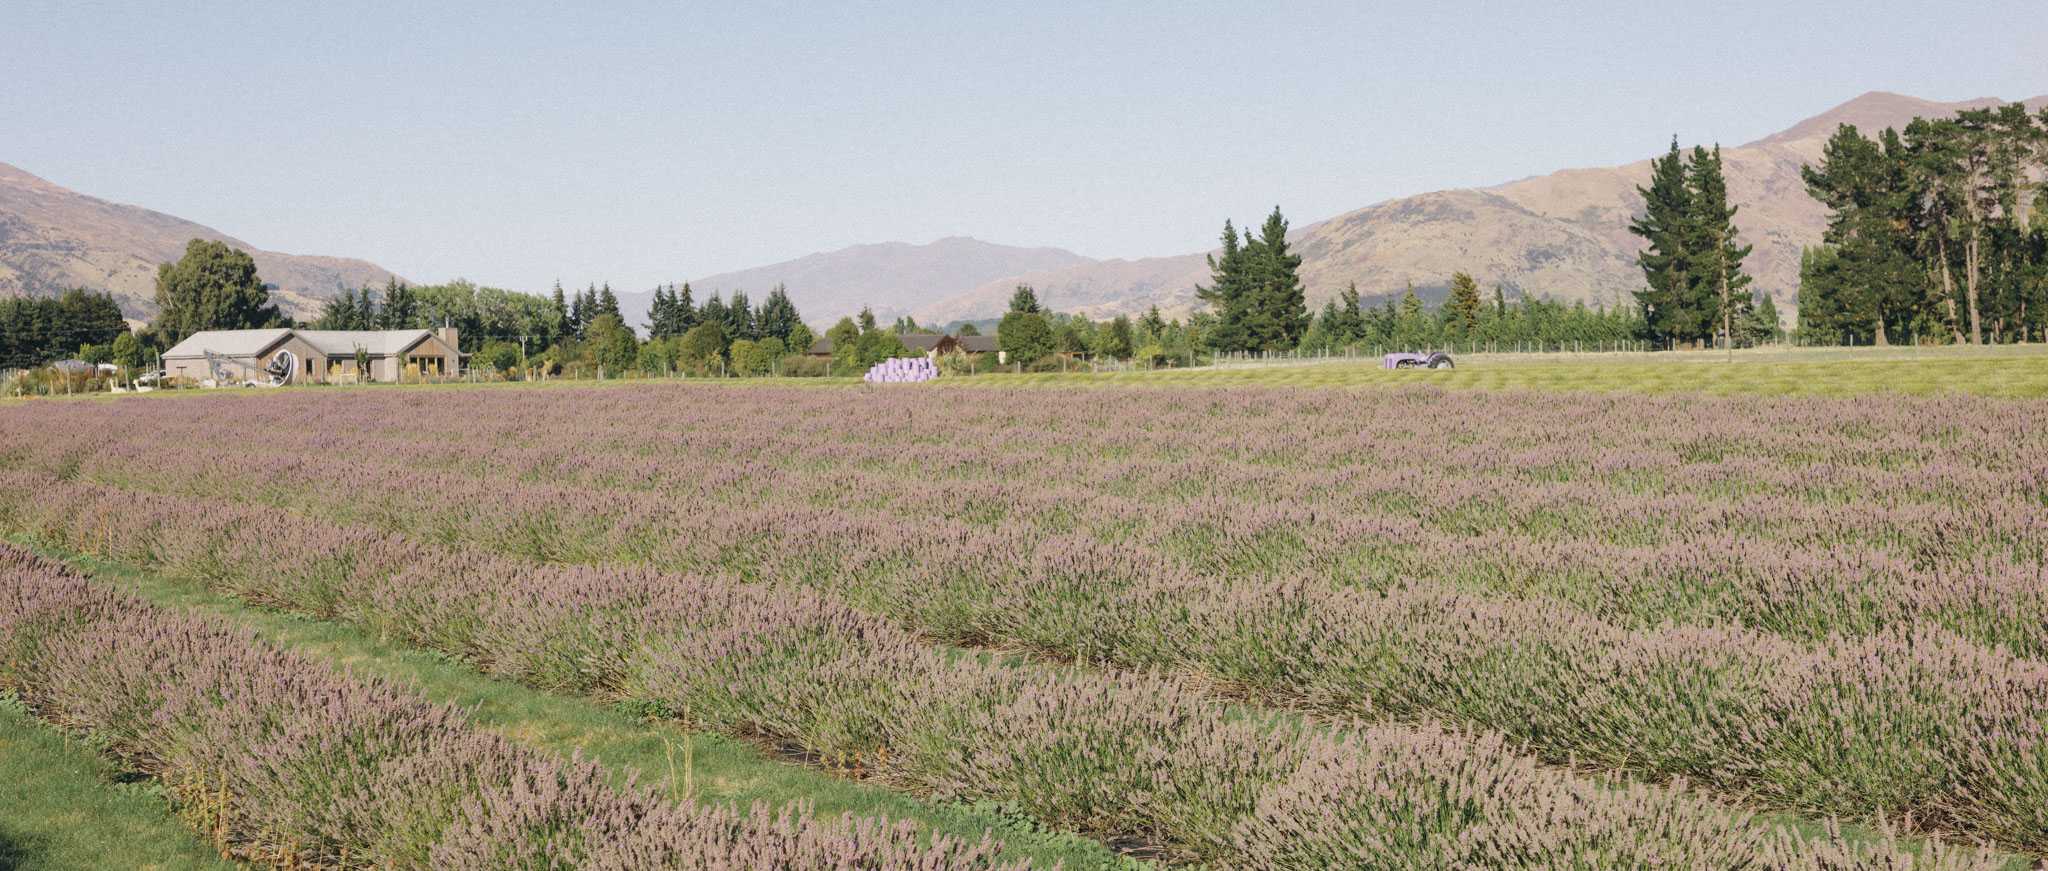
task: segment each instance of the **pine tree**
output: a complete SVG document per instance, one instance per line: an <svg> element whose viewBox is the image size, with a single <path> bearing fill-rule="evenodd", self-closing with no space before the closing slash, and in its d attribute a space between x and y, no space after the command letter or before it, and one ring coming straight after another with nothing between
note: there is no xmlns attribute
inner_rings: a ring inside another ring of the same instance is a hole
<svg viewBox="0 0 2048 871"><path fill-rule="evenodd" d="M359 289L359 296L355 311L355 319L348 328L354 330L371 330L376 328L379 320L378 308L373 289L366 285Z"/></svg>
<svg viewBox="0 0 2048 871"><path fill-rule="evenodd" d="M1392 340L1395 347L1404 350L1419 351L1430 343L1430 325L1425 313L1424 306L1411 281L1406 284L1400 303L1398 313L1393 316Z"/></svg>
<svg viewBox="0 0 2048 871"><path fill-rule="evenodd" d="M796 327L802 323L799 313L782 285L777 284L760 307L757 328L764 337L774 337L788 342Z"/></svg>
<svg viewBox="0 0 2048 871"><path fill-rule="evenodd" d="M1297 347L1309 324L1304 288L1299 278L1301 256L1291 252L1285 237L1289 226L1277 205L1263 225L1259 239L1252 246L1256 254L1253 260L1256 291L1249 330L1255 347L1269 352Z"/></svg>
<svg viewBox="0 0 2048 871"><path fill-rule="evenodd" d="M588 322L593 315L592 307L583 292L578 292L573 295L569 310L567 336L579 340L583 339Z"/></svg>
<svg viewBox="0 0 2048 871"><path fill-rule="evenodd" d="M1710 336L1718 330L1732 344L1735 322L1748 319L1753 299L1748 289L1752 279L1741 266L1754 247L1740 244L1733 219L1739 208L1729 202L1719 145L1711 151L1695 146L1688 174L1690 249L1694 267L1689 274L1692 280L1691 308L1706 315L1699 324L1699 333Z"/></svg>
<svg viewBox="0 0 2048 871"><path fill-rule="evenodd" d="M619 301L607 282L605 282L597 297L596 310L597 315L609 315L623 322Z"/></svg>
<svg viewBox="0 0 2048 871"><path fill-rule="evenodd" d="M1210 285L1196 287L1197 297L1214 309L1217 320L1215 327L1207 334L1207 341L1214 350L1231 353L1249 350L1251 346L1247 325L1247 309L1251 301L1246 251L1232 222L1227 219L1222 233L1220 253L1206 256L1212 273Z"/></svg>
<svg viewBox="0 0 2048 871"><path fill-rule="evenodd" d="M735 291L725 306L724 325L727 338L735 340L743 339L751 341L761 338L756 323L755 312L747 295L742 291Z"/></svg>
<svg viewBox="0 0 2048 871"><path fill-rule="evenodd" d="M1240 237L1232 222L1226 221L1219 253L1207 257L1212 273L1210 285L1197 287L1197 296L1214 309L1215 323L1204 339L1215 350L1230 352L1287 350L1298 347L1311 321L1298 273L1302 257L1292 252L1286 239L1287 223L1277 206L1266 220L1258 237Z"/></svg>
<svg viewBox="0 0 2048 871"><path fill-rule="evenodd" d="M1343 346L1350 346L1361 342L1365 339L1367 330L1365 317L1356 284L1352 282L1339 293L1338 321L1334 324L1333 339Z"/></svg>
<svg viewBox="0 0 2048 871"><path fill-rule="evenodd" d="M1042 308L1033 288L1026 284L1020 284L1016 286L1010 301L1008 311L1026 313L1042 313Z"/></svg>
<svg viewBox="0 0 2048 871"><path fill-rule="evenodd" d="M1776 341L1781 336L1782 324L1770 293L1758 294L1750 312L1749 322L1746 326L1745 332L1752 343L1764 343Z"/></svg>
<svg viewBox="0 0 2048 871"><path fill-rule="evenodd" d="M674 321L675 334L680 337L703 320L694 302L692 289L689 283L685 282L680 289L672 294L672 314Z"/></svg>
<svg viewBox="0 0 2048 871"><path fill-rule="evenodd" d="M418 301L415 293L411 287L393 277L387 283L383 308L378 318L379 324L383 329L413 329L421 327Z"/></svg>
<svg viewBox="0 0 2048 871"><path fill-rule="evenodd" d="M1696 337L1694 326L1700 314L1690 309L1691 272L1689 219L1692 212L1690 186L1684 157L1674 136L1668 154L1652 161L1651 187L1636 189L1646 204L1643 216L1631 222L1629 231L1645 239L1647 247L1638 255L1638 264L1644 273L1646 288L1635 293L1653 339L1688 339Z"/></svg>
<svg viewBox="0 0 2048 871"><path fill-rule="evenodd" d="M559 280L554 285L551 300L551 305L553 312L552 334L548 337L550 344L560 341L573 334L569 311L564 292Z"/></svg>
<svg viewBox="0 0 2048 871"><path fill-rule="evenodd" d="M1799 302L1801 332L1835 341L1844 336L1866 335L1869 343L1887 345L1892 332L1905 329L1926 298L1926 275L1912 261L1919 244L1912 233L1916 198L1909 185L1907 150L1895 131L1886 129L1876 141L1863 137L1854 126L1842 124L1824 147L1822 163L1801 169L1808 194L1831 210L1824 238L1830 249L1825 258L1812 252L1803 253Z"/></svg>
<svg viewBox="0 0 2048 871"><path fill-rule="evenodd" d="M1467 273L1460 271L1453 274L1446 306L1450 314L1450 322L1460 336L1469 337L1476 335L1482 306L1476 281Z"/></svg>
<svg viewBox="0 0 2048 871"><path fill-rule="evenodd" d="M653 292L648 311L648 319L649 335L651 339L664 339L672 336L673 320L672 300L668 285L657 285Z"/></svg>
<svg viewBox="0 0 2048 871"><path fill-rule="evenodd" d="M729 341L731 337L728 328L730 321L728 316L726 304L719 293L715 292L698 310L698 324L714 324L718 326L721 335Z"/></svg>

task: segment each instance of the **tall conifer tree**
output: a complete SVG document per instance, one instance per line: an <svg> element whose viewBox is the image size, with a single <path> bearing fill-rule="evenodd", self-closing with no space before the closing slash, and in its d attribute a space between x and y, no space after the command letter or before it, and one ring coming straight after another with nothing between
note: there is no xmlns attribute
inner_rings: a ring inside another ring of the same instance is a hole
<svg viewBox="0 0 2048 871"><path fill-rule="evenodd" d="M1688 307L1697 314L1693 334L1707 337L1720 330L1733 343L1735 322L1748 319L1752 301L1748 286L1752 281L1741 266L1754 247L1740 244L1733 219L1739 208L1729 202L1719 145L1710 152L1696 145L1688 171L1689 206L1688 223L1690 255L1694 265L1690 273L1691 289Z"/></svg>
<svg viewBox="0 0 2048 871"><path fill-rule="evenodd" d="M1249 280L1245 251L1233 223L1227 219L1222 233L1220 252L1206 256L1212 273L1210 285L1196 287L1197 296L1215 310L1216 324L1207 337L1212 349L1225 352L1247 351L1250 346L1246 324L1247 317L1245 311L1250 302Z"/></svg>
<svg viewBox="0 0 2048 871"><path fill-rule="evenodd" d="M672 296L672 310L675 321L676 335L680 336L701 322L701 316L694 302L692 288L686 281Z"/></svg>
<svg viewBox="0 0 2048 871"><path fill-rule="evenodd" d="M1289 350L1298 346L1310 322L1303 286L1299 278L1300 255L1292 252L1286 239L1288 224L1277 205L1265 221L1255 247L1256 251L1254 279L1257 289L1253 310L1256 314L1252 327L1254 348L1267 351Z"/></svg>
<svg viewBox="0 0 2048 871"><path fill-rule="evenodd" d="M1645 239L1646 247L1636 258L1645 278L1645 288L1635 293L1653 339L1689 338L1689 327L1698 314L1689 310L1687 297L1691 288L1688 221L1692 208L1684 156L1674 136L1667 154L1652 161L1651 186L1637 189L1645 204L1644 214L1630 223L1630 232Z"/></svg>
<svg viewBox="0 0 2048 871"><path fill-rule="evenodd" d="M1482 305L1476 280L1467 273L1460 271L1453 274L1446 306L1450 316L1450 323L1459 331L1459 335L1469 337L1477 333Z"/></svg>

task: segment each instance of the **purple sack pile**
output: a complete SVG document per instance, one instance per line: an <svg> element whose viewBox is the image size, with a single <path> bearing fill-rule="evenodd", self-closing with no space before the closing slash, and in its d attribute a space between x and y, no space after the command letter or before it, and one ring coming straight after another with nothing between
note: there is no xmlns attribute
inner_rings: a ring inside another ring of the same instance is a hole
<svg viewBox="0 0 2048 871"><path fill-rule="evenodd" d="M891 358L876 364L863 376L866 383L918 383L936 379L940 375L937 365L930 359L923 357Z"/></svg>

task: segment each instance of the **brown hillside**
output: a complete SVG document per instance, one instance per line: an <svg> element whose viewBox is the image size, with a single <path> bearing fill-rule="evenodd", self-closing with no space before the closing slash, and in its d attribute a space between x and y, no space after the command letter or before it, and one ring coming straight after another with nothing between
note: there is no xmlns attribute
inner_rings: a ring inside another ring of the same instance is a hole
<svg viewBox="0 0 2048 871"><path fill-rule="evenodd" d="M224 241L253 255L260 276L275 288L274 298L291 314L306 316L339 290L386 282L393 274L369 262L347 258L291 255L262 250L206 226L147 209L110 202L72 191L0 162L0 295L50 295L72 287L110 291L132 319L154 315L154 283L158 265L178 258L191 238Z"/></svg>
<svg viewBox="0 0 2048 871"><path fill-rule="evenodd" d="M1641 284L1635 258L1641 242L1626 227L1641 206L1635 187L1648 181L1648 159L1625 166L1568 170L1488 188L1439 191L1380 203L1300 229L1296 235L1311 306L1318 306L1352 281L1368 296L1396 292L1410 282L1421 288L1443 285L1454 270L1468 270L1485 285L1501 284L1528 295L1605 304L1624 299ZM1751 144L1724 148L1732 197L1740 207L1736 224L1755 249L1747 265L1758 286L1789 308L1794 296L1801 248L1820 241L1826 212L1804 192L1800 166L1819 159L1825 141L1842 122L1869 131L2001 102L1990 98L1948 104L1873 91ZM1199 255L1086 265L1005 279L920 309L919 319L987 317L999 312L1010 284L1030 281L1052 307L1098 314L1137 313L1154 304L1169 312L1184 312L1193 306L1192 287L1208 275ZM2048 104L2048 96L2026 101L2036 109Z"/></svg>

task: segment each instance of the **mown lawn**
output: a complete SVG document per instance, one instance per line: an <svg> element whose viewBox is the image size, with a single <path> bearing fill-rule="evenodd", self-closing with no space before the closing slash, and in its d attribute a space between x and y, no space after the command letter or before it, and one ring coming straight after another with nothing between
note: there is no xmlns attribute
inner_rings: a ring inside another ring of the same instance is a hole
<svg viewBox="0 0 2048 871"><path fill-rule="evenodd" d="M1760 350L1642 354L1471 355L1458 357L1455 371L1383 370L1373 361L1352 359L1284 361L1186 369L1108 373L1046 373L959 379L955 382L991 386L1005 383L1113 386L1146 385L1262 385L1312 387L1364 387L1423 383L1458 389L1839 396L1882 394L1922 395L1956 393L2001 397L2048 397L2048 345L1985 348Z"/></svg>
<svg viewBox="0 0 2048 871"><path fill-rule="evenodd" d="M1238 363L1193 368L1104 372L1076 371L943 377L932 384L868 385L852 377L714 379L640 378L468 384L327 386L164 391L141 395L100 393L74 397L0 398L0 405L56 401L146 401L239 394L364 391L534 390L661 383L690 386L749 384L868 389L926 389L932 386L1091 386L1104 387L1261 385L1344 388L1430 384L1452 389L1613 392L1831 396L1964 394L2012 398L2048 398L2048 344L2019 346L1896 348L1743 349L1729 355L1724 352L1488 354L1458 355L1455 371L1383 371L1374 360L1347 358Z"/></svg>
<svg viewBox="0 0 2048 871"><path fill-rule="evenodd" d="M24 707L11 699L0 699L0 869L51 871L99 871L103 869L222 869L233 868L173 816L170 806L149 781L127 782L115 764L90 747L33 718Z"/></svg>

